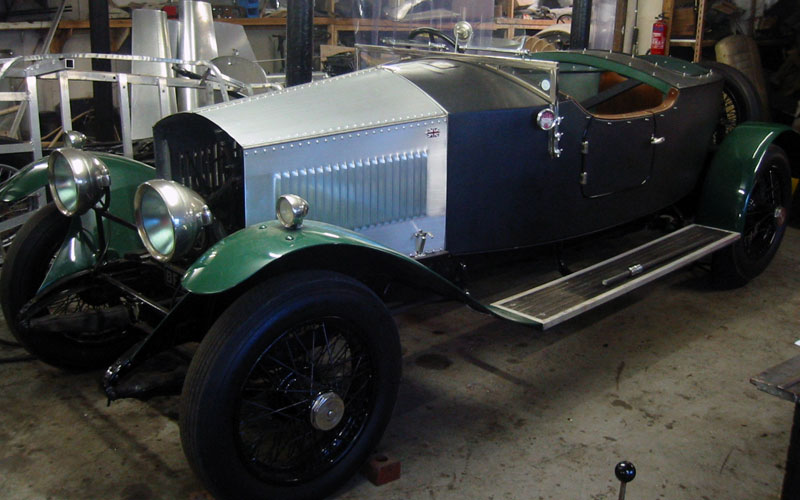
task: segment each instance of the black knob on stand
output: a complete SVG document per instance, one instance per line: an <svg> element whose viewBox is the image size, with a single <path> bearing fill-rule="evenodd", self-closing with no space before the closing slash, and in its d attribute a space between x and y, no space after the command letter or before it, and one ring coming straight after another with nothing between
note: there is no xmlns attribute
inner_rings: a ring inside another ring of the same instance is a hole
<svg viewBox="0 0 800 500"><path fill-rule="evenodd" d="M635 478L636 472L635 466L630 461L620 461L615 467L614 471L617 479L621 482L619 496L619 500L624 500L625 498L626 485Z"/></svg>

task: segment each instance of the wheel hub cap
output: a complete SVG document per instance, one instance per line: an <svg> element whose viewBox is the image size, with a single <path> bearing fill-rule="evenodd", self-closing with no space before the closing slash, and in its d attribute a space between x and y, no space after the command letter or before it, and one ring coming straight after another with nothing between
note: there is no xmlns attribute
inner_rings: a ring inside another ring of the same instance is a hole
<svg viewBox="0 0 800 500"><path fill-rule="evenodd" d="M774 215L775 220L778 226L782 226L786 220L787 212L785 208L781 206L775 208Z"/></svg>
<svg viewBox="0 0 800 500"><path fill-rule="evenodd" d="M313 427L319 430L326 431L331 430L339 424L343 417L345 408L343 400L334 392L327 392L317 396L313 401L311 408L311 423Z"/></svg>

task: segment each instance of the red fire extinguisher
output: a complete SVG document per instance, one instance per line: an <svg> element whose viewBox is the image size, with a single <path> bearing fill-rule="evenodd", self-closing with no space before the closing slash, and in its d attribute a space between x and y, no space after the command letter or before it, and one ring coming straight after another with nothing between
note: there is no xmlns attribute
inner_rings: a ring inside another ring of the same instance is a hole
<svg viewBox="0 0 800 500"><path fill-rule="evenodd" d="M654 55L665 55L665 48L667 25L663 13L656 17L656 21L653 25L652 32L650 53Z"/></svg>

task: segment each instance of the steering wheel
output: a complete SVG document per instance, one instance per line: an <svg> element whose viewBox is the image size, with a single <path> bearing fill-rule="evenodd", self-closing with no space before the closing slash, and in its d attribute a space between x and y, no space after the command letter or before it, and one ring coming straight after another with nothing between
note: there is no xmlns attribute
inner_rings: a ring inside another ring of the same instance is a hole
<svg viewBox="0 0 800 500"><path fill-rule="evenodd" d="M409 32L408 39L412 40L421 35L428 35L430 42L434 43L437 38L443 41L452 48L457 47L454 39L438 29L429 27L420 27Z"/></svg>

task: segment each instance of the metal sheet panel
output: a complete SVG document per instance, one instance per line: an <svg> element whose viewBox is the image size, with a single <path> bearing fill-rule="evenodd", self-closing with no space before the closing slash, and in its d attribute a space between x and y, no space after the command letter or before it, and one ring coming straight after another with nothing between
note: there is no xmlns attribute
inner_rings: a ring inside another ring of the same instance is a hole
<svg viewBox="0 0 800 500"><path fill-rule="evenodd" d="M214 22L214 28L218 52L219 56L238 56L246 59L250 61L255 61L256 57L253 49L248 39L243 26L225 22Z"/></svg>
<svg viewBox="0 0 800 500"><path fill-rule="evenodd" d="M166 13L160 10L142 9L137 9L132 11L132 54L137 55L166 58L172 58L172 53L167 28L167 20ZM133 140L152 137L152 127L161 117L159 89L155 86L131 85L131 106L135 111L131 117L131 134ZM132 65L132 73L169 77L173 76L171 70L166 63L157 63L134 61ZM167 89L170 108L168 115L175 112L175 97L174 88Z"/></svg>
<svg viewBox="0 0 800 500"><path fill-rule="evenodd" d="M210 60L218 56L211 4L207 2L190 0L182 0L179 6L180 29L177 48L178 58L189 61ZM178 105L180 110L194 109L206 103L205 95L195 89L178 89ZM198 71L192 67L187 67L191 71Z"/></svg>
<svg viewBox="0 0 800 500"><path fill-rule="evenodd" d="M418 149L386 155L359 158L325 165L279 171L273 174L272 194L275 199L283 193L292 193L302 197L315 207L314 219L351 229L357 229L426 215L427 151Z"/></svg>
<svg viewBox="0 0 800 500"><path fill-rule="evenodd" d="M309 219L328 222L359 231L374 240L409 255L416 254L416 232L423 231L432 235L426 238L425 254L444 250L447 170L447 120L442 118L395 125L251 148L244 151L246 221L248 225L274 218L276 196L289 193L301 195L310 203Z"/></svg>
<svg viewBox="0 0 800 500"><path fill-rule="evenodd" d="M402 76L381 68L375 68L293 87L280 91L206 107L195 112L217 124L245 149L281 143L302 138L312 138L341 133L346 133L388 125L444 117L447 113L432 98Z"/></svg>

